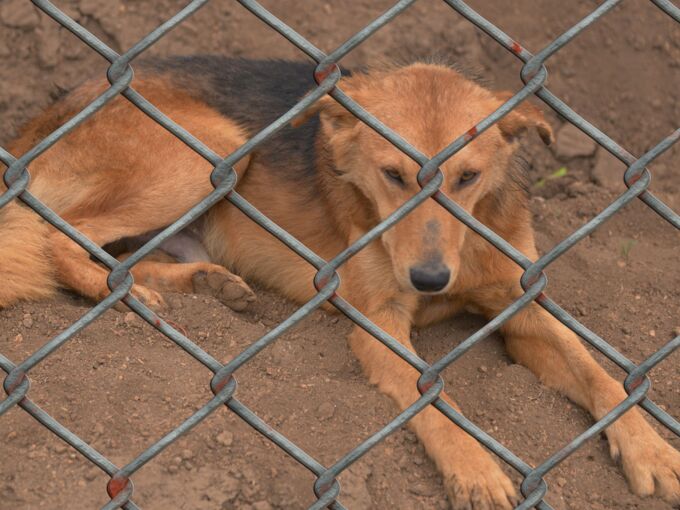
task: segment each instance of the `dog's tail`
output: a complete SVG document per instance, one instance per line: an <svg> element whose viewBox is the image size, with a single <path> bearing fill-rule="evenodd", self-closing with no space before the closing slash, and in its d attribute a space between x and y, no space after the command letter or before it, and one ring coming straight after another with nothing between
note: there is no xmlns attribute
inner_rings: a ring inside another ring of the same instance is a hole
<svg viewBox="0 0 680 510"><path fill-rule="evenodd" d="M32 210L15 200L0 209L0 309L22 300L34 300L48 297L54 293L56 286L54 270L50 260L49 240L51 227ZM0 193L5 191L4 186L0 185Z"/></svg>

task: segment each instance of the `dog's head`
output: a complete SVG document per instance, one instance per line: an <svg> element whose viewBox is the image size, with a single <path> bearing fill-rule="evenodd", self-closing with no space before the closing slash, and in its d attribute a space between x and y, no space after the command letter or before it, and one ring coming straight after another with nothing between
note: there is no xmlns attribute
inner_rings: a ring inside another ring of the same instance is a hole
<svg viewBox="0 0 680 510"><path fill-rule="evenodd" d="M432 64L416 64L411 66L356 75L342 79L339 86L359 104L427 156L433 156L500 106L511 95L489 91L450 68ZM321 121L321 138L333 178L349 183L362 205L359 214L372 223L382 220L420 190L417 180L419 165L355 117L333 99L326 95L296 123L318 111ZM427 200L381 236L382 242L391 259L396 278L402 288L431 294L447 292L457 277L466 227L435 201ZM470 213L482 199L501 190L508 182L508 173L519 134L534 126L544 141L549 144L553 137L551 128L538 108L524 102L495 125L480 135L441 166L444 179L440 189Z"/></svg>

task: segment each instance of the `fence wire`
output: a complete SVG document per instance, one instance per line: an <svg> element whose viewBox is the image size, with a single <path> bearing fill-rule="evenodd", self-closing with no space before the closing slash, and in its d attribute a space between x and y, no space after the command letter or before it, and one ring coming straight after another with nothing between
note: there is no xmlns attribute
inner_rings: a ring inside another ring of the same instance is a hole
<svg viewBox="0 0 680 510"><path fill-rule="evenodd" d="M131 86L133 79L132 62L161 38L206 4L208 0L193 0L121 56L47 0L31 0L34 5L111 63L106 74L111 86L85 108L17 159L0 146L0 160L8 167L3 176L8 189L0 198L0 209L16 198L85 249L92 257L110 269L108 285L112 293L18 365L0 353L0 368L7 374L3 384L7 397L0 402L0 416L17 405L111 477L106 487L110 500L102 509L137 509L131 477L147 462L223 405L317 476L313 488L317 498L309 509L343 509L338 474L431 404L523 476L521 489L524 499L516 509L553 508L544 500L547 490L544 475L633 407L639 405L679 438L680 423L646 397L651 385L647 373L680 347L680 334L637 366L543 293L547 284L544 269L637 197L676 229L680 229L680 216L647 190L652 176L646 166L680 139L680 127L638 159L578 114L546 88L546 62L580 33L611 11L622 0L607 0L535 55L460 0L441 0L522 61L521 76L525 86L499 108L430 159L367 112L337 86L340 76L339 61L417 1L401 0L327 55L254 0L239 0L240 4L316 62L314 77L318 86L295 106L224 159L162 113ZM327 93L339 103L422 167L417 177L422 189L387 218L331 260L327 262L257 210L237 192L234 165ZM339 288L338 268L424 201L432 199L524 269L521 283L525 293L491 321L433 364L428 364L367 318L335 292ZM120 263L28 192L29 165L42 153L120 94L213 165L210 180L215 190L125 260ZM438 167L533 94L627 165L622 178L628 189L601 212L534 262L462 209L439 189L443 177ZM318 294L225 365L219 362L129 294L133 281L130 268L221 200L226 199L318 270L314 282ZM624 386L629 396L582 434L534 468L445 402L440 396L444 386L440 373L533 300L626 372ZM121 300L139 316L214 373L209 385L215 396L190 417L120 468L30 400L28 372ZM236 371L326 301L420 372L418 387L422 397L328 468L265 422L235 396L237 388ZM651 0L655 6L680 24L680 9L668 0Z"/></svg>

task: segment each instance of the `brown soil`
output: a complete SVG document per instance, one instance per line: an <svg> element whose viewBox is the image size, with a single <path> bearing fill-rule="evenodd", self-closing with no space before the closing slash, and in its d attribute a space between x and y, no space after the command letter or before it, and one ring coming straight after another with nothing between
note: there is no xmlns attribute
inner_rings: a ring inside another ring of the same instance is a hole
<svg viewBox="0 0 680 510"><path fill-rule="evenodd" d="M209 372L139 319L110 311L33 370L30 398L120 466L124 464L210 399ZM680 332L680 273L678 269L679 232L637 201L550 267L548 295L631 359L639 362ZM677 127L680 116L680 27L647 1L625 2L549 61L550 89L634 154L642 154ZM318 312L238 371L238 397L269 423L327 466L395 416L395 406L366 382L343 340L351 327L347 320ZM135 501L147 509L303 509L313 501L313 476L223 408L135 474ZM443 373L447 387L472 419L527 461L536 465L590 425L589 416L506 357L498 336L479 345ZM101 59L23 0L3 0L0 4L0 84L1 143L9 141L20 124L84 77L106 69ZM18 509L49 508L92 509L105 504L107 477L17 407L0 418L0 507ZM423 0L351 54L344 63L351 65L398 58L447 56L472 69L495 88L520 88L519 63L441 2ZM402 429L341 475L342 500L348 508L442 509L447 507L441 480L413 434ZM564 166L569 173L533 188L532 205L539 247L544 252L605 207L624 186L596 176L596 155L559 159L532 137L527 153L534 183ZM215 52L252 57L303 58L300 53L238 5L218 1L207 6L148 52L157 55ZM232 313L213 299L175 295L167 318L180 326L203 348L222 361L236 354L292 312L295 306L261 288L258 303L245 313ZM670 509L664 502L632 496L619 469L610 461L605 440L596 438L548 475L548 500L556 509ZM474 0L469 4L535 52L595 7L594 1ZM118 51L127 48L183 5L183 1L62 0L56 3ZM324 50L331 50L392 3L385 0L322 1L269 0L262 3ZM0 311L0 352L18 363L85 312L91 304L65 293L52 303L24 304ZM418 351L431 362L483 324L477 317L466 316L414 334ZM672 208L680 209L679 145L651 164L654 192ZM653 399L676 417L680 416L680 385L677 352L651 373ZM621 379L623 373L608 363L609 369ZM678 448L680 440L663 431ZM555 128L562 122L551 113Z"/></svg>

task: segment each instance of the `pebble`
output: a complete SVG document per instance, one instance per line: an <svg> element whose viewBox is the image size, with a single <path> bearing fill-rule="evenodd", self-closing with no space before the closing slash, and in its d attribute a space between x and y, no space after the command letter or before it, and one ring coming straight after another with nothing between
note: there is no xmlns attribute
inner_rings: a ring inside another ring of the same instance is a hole
<svg viewBox="0 0 680 510"><path fill-rule="evenodd" d="M101 473L101 470L97 468L93 467L89 469L88 470L84 475L85 480L90 481L91 481L95 480L97 476Z"/></svg>
<svg viewBox="0 0 680 510"><path fill-rule="evenodd" d="M488 368L484 365L481 365L478 367L478 371L482 373L486 373L488 372Z"/></svg>
<svg viewBox="0 0 680 510"><path fill-rule="evenodd" d="M171 474L176 474L178 471L178 466L172 464L167 467L167 472Z"/></svg>
<svg viewBox="0 0 680 510"><path fill-rule="evenodd" d="M226 430L221 432L221 433L217 435L216 440L219 444L224 446L228 446L232 445L233 441L233 434L229 431Z"/></svg>
<svg viewBox="0 0 680 510"><path fill-rule="evenodd" d="M102 423L98 422L99 423L96 423L94 427L94 431L96 436L100 436L104 433L105 429L104 425Z"/></svg>
<svg viewBox="0 0 680 510"><path fill-rule="evenodd" d="M28 314L24 314L23 318L22 323L26 328L30 328L32 327L34 322L32 317L31 314L27 313Z"/></svg>
<svg viewBox="0 0 680 510"><path fill-rule="evenodd" d="M188 460L193 458L194 456L194 454L192 450L188 449L183 449L180 455L183 460Z"/></svg>
<svg viewBox="0 0 680 510"><path fill-rule="evenodd" d="M558 131L553 149L557 157L565 160L579 157L590 156L594 154L597 148L597 143L575 126L571 124L566 124Z"/></svg>
<svg viewBox="0 0 680 510"><path fill-rule="evenodd" d="M653 329L649 331L649 336L654 337L656 337L656 331Z"/></svg>
<svg viewBox="0 0 680 510"><path fill-rule="evenodd" d="M142 321L136 313L132 312L129 312L125 314L124 319L124 323L128 326L130 327L141 328L142 324Z"/></svg>
<svg viewBox="0 0 680 510"><path fill-rule="evenodd" d="M678 326L673 329L673 335L676 336L680 335L680 326Z"/></svg>

